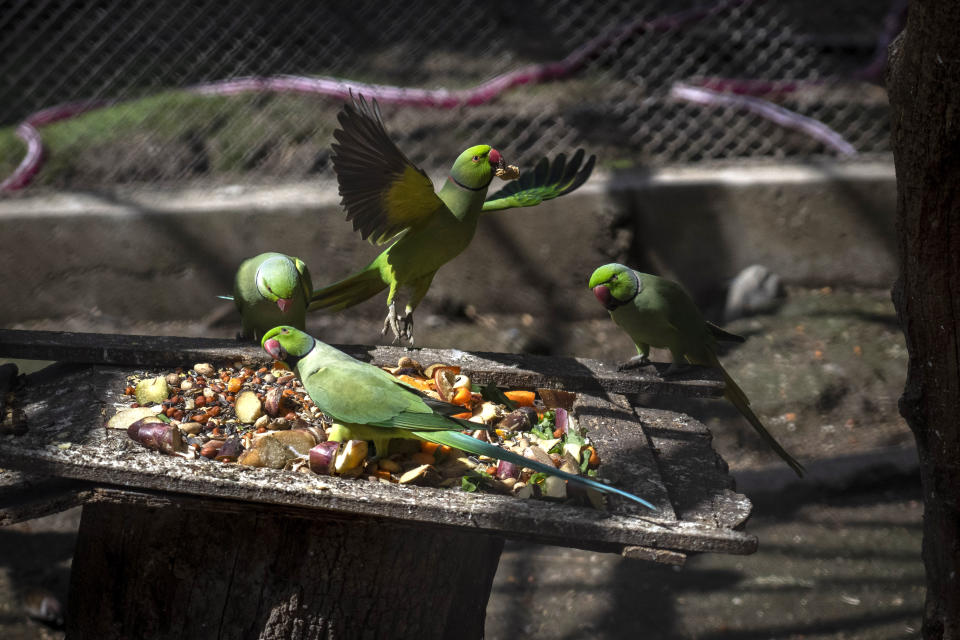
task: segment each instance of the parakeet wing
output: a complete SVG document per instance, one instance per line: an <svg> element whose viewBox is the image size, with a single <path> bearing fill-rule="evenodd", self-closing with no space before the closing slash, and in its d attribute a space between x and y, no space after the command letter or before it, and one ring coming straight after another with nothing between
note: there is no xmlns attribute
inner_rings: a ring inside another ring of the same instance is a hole
<svg viewBox="0 0 960 640"><path fill-rule="evenodd" d="M305 299L309 301L312 295L313 291L312 279L308 268L306 264L298 258L292 258L293 261L301 277L300 282L305 295Z"/></svg>
<svg viewBox="0 0 960 640"><path fill-rule="evenodd" d="M516 180L510 182L502 189L488 197L483 206L483 211L493 211L517 207L533 206L547 200L562 196L576 190L590 177L595 161L595 156L591 156L581 169L584 153L583 149L578 149L568 163L565 154L561 153L556 156L552 163L545 157L540 160L532 171L525 172Z"/></svg>
<svg viewBox="0 0 960 640"><path fill-rule="evenodd" d="M339 184L339 192L349 220L362 237L378 244L382 244L409 227L417 226L444 205L436 194L432 182L423 171L411 163L390 139L384 127L376 100L369 104L361 95L350 104L346 104L337 117L341 127L334 131L333 155L332 160Z"/></svg>
<svg viewBox="0 0 960 640"><path fill-rule="evenodd" d="M321 347L316 348L298 364L299 373L305 387L316 405L333 419L342 422L369 424L387 421L404 412L430 413L430 409L416 396L398 385L395 377L376 367L359 361L331 347Z"/></svg>

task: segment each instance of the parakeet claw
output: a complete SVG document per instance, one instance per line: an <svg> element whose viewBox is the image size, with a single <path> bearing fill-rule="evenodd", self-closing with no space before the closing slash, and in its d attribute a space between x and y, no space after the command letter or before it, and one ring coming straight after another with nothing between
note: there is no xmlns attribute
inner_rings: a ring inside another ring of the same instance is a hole
<svg viewBox="0 0 960 640"><path fill-rule="evenodd" d="M394 336L393 344L399 343L402 338L406 338L412 346L414 340L412 331L413 325L413 312L408 310L403 316L398 316L396 312L395 304L391 303L388 308L388 313L384 321L383 327L381 331L381 336L386 335L388 328L393 332Z"/></svg>
<svg viewBox="0 0 960 640"><path fill-rule="evenodd" d="M400 336L407 338L410 345L414 345L413 328L413 312L409 310L399 319L401 327Z"/></svg>
<svg viewBox="0 0 960 640"><path fill-rule="evenodd" d="M683 373L690 368L691 365L674 360L671 364L667 369L662 375L663 378L667 378L679 375Z"/></svg>
<svg viewBox="0 0 960 640"><path fill-rule="evenodd" d="M647 356L638 355L625 362L618 365L618 371L625 371L651 365L652 363Z"/></svg>
<svg viewBox="0 0 960 640"><path fill-rule="evenodd" d="M385 319L381 332L381 336L386 335L388 328L393 331L394 337L393 344L399 341L401 334L399 324L399 320L396 311L395 304L391 302L388 307L388 313Z"/></svg>

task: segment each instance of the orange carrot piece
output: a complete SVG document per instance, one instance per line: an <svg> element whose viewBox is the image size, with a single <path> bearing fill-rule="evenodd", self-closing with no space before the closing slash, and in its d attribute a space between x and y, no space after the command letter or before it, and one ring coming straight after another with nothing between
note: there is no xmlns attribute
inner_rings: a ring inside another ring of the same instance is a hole
<svg viewBox="0 0 960 640"><path fill-rule="evenodd" d="M466 387L458 388L454 397L452 400L452 404L463 406L467 406L470 404L472 397L470 390Z"/></svg>
<svg viewBox="0 0 960 640"><path fill-rule="evenodd" d="M516 390L512 391L505 391L504 395L513 402L522 407L526 406L530 407L534 406L535 392L531 391Z"/></svg>
<svg viewBox="0 0 960 640"><path fill-rule="evenodd" d="M436 452L440 445L436 443L425 441L421 441L421 452L425 453L432 454L436 457Z"/></svg>
<svg viewBox="0 0 960 640"><path fill-rule="evenodd" d="M470 411L452 415L451 417L459 419L462 419L467 420L472 417L472 412Z"/></svg>
<svg viewBox="0 0 960 640"><path fill-rule="evenodd" d="M396 378L420 390L425 391L435 390L433 381L420 378L415 378L408 375L401 375Z"/></svg>

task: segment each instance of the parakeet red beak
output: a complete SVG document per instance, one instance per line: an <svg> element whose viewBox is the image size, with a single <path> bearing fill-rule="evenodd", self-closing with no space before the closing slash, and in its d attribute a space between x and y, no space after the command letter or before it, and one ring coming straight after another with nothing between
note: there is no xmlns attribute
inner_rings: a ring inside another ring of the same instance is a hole
<svg viewBox="0 0 960 640"><path fill-rule="evenodd" d="M282 312L286 313L292 304L292 299L287 299L281 298L276 301L277 306L279 307Z"/></svg>
<svg viewBox="0 0 960 640"><path fill-rule="evenodd" d="M270 356L276 360L282 360L286 358L286 353L279 341L272 338L264 342L263 347Z"/></svg>
<svg viewBox="0 0 960 640"><path fill-rule="evenodd" d="M609 289L604 285L598 285L593 288L593 293L600 303L609 311L613 310L620 304L610 293Z"/></svg>
<svg viewBox="0 0 960 640"><path fill-rule="evenodd" d="M504 165L504 161L502 155L495 149L491 148L488 154L488 159L490 164L496 168L502 168Z"/></svg>

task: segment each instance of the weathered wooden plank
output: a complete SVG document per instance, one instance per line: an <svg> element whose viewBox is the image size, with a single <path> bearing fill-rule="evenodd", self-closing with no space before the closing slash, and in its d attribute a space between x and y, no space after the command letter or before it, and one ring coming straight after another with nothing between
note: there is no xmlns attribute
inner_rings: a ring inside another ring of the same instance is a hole
<svg viewBox="0 0 960 640"><path fill-rule="evenodd" d="M663 479L679 519L724 528L735 529L743 526L750 514L752 506L748 498L736 492L726 462L712 449L712 435L702 423L686 415L664 410L637 407L636 411L637 419L649 439Z"/></svg>
<svg viewBox="0 0 960 640"><path fill-rule="evenodd" d="M653 457L647 437L637 421L634 411L626 397L615 393L604 397L579 394L573 405L573 410L580 424L588 428L591 440L597 444L597 450L601 452L605 478L617 486L631 486L643 497L655 505L660 511L659 516L664 519L677 520L676 516L658 466ZM650 512L641 505L624 500L618 507L619 512L647 516Z"/></svg>
<svg viewBox="0 0 960 640"><path fill-rule="evenodd" d="M716 369L692 367L680 375L666 379L661 376L667 365L659 365L623 372L618 371L616 365L586 358L559 357L382 346L336 345L352 356L372 363L394 365L401 356L409 356L425 364L440 362L459 365L482 384L495 379L499 384L527 388L544 387L596 393L605 391L628 394L651 393L706 397L720 397L723 392L723 383ZM0 329L0 357L145 367L186 366L203 361L218 363L242 362L246 365L268 361L266 354L254 344L220 339L35 331Z"/></svg>
<svg viewBox="0 0 960 640"><path fill-rule="evenodd" d="M63 478L40 476L7 469L0 469L0 527L61 512L84 503L90 492L92 484Z"/></svg>
<svg viewBox="0 0 960 640"><path fill-rule="evenodd" d="M633 546L628 546L621 551L624 558L645 560L665 564L676 566L684 566L687 556L683 553L662 549L652 549L647 547Z"/></svg>
<svg viewBox="0 0 960 640"><path fill-rule="evenodd" d="M121 432L108 432L102 426L115 405L126 406L122 391L129 369L58 364L32 375L18 400L23 405L29 429L23 436L0 436L0 465L93 482L252 503L337 512L403 521L409 524L464 528L506 537L514 537L590 549L619 550L628 545L684 551L753 552L756 542L752 536L701 522L678 522L666 511L640 515L624 511L622 501L612 500L610 513L536 500L518 500L511 497L331 478L162 456L137 445ZM647 478L641 474L623 487L641 495L653 490ZM592 437L603 438L607 425L600 423Z"/></svg>

